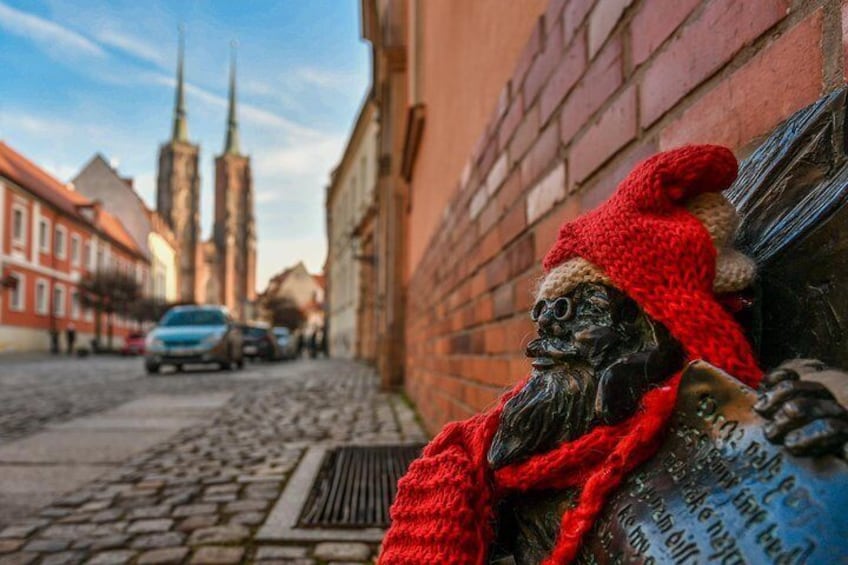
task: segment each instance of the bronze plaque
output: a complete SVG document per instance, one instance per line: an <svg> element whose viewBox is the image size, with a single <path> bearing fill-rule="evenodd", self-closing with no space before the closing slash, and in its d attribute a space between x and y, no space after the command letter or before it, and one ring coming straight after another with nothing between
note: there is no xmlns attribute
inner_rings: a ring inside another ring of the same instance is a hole
<svg viewBox="0 0 848 565"><path fill-rule="evenodd" d="M655 457L633 473L610 500L578 560L583 563L765 564L823 564L848 563L848 463L835 457L798 458L766 440L761 427L766 421L751 409L757 393L730 376L704 362L693 363L683 376L675 412L667 438Z"/></svg>

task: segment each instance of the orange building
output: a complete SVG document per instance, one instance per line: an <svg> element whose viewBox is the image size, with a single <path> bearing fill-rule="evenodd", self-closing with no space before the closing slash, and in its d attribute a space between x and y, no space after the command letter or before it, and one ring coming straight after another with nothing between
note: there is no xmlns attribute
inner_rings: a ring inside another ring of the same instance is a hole
<svg viewBox="0 0 848 565"><path fill-rule="evenodd" d="M149 268L146 258L118 219L100 208L99 203L91 201L59 181L4 143L0 141L0 284L0 352L19 350L45 350L49 348L51 330L62 332L71 324L77 331L77 344L87 346L95 330L95 314L80 304L79 283L83 276L104 269L118 270L133 276L143 286L147 280ZM135 328L135 323L115 316L112 321L115 337L122 337ZM101 327L106 328L105 315Z"/></svg>

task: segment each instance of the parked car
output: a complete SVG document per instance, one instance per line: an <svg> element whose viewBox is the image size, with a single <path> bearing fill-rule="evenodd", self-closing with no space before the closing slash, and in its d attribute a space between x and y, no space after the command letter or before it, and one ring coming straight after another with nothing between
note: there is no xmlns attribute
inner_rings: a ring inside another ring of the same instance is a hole
<svg viewBox="0 0 848 565"><path fill-rule="evenodd" d="M289 328L285 327L274 327L273 332L276 339L279 352L279 358L288 360L296 358L296 341Z"/></svg>
<svg viewBox="0 0 848 565"><path fill-rule="evenodd" d="M133 355L145 355L145 347L146 335L143 333L136 332L138 333L132 333L127 336L123 345L120 351L121 354L126 356Z"/></svg>
<svg viewBox="0 0 848 565"><path fill-rule="evenodd" d="M243 335L243 353L245 357L270 361L280 358L276 338L268 325L260 322L255 322L242 325L241 327Z"/></svg>
<svg viewBox="0 0 848 565"><path fill-rule="evenodd" d="M221 306L177 306L169 310L162 318L158 325L147 336L145 365L148 373L157 373L163 365L173 365L178 371L188 364L217 363L221 369L244 366L241 329L233 321L225 307Z"/></svg>

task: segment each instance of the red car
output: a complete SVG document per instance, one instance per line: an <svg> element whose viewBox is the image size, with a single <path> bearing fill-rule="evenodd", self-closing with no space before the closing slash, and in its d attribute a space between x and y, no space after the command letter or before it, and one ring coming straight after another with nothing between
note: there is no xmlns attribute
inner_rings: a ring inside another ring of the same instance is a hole
<svg viewBox="0 0 848 565"><path fill-rule="evenodd" d="M121 355L145 355L145 334L141 333L133 333L128 335L121 350Z"/></svg>

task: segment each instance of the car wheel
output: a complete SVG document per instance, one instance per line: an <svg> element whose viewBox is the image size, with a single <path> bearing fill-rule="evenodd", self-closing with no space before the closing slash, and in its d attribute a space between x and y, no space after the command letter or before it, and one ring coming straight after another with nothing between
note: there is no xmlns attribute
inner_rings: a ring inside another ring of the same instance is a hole
<svg viewBox="0 0 848 565"><path fill-rule="evenodd" d="M160 365L156 363L152 363L148 362L149 363L145 363L145 368L147 373L150 374L158 374L160 369Z"/></svg>
<svg viewBox="0 0 848 565"><path fill-rule="evenodd" d="M183 371L183 367L181 364L177 364L176 366L175 364L175 371L177 372L181 372Z"/></svg>

